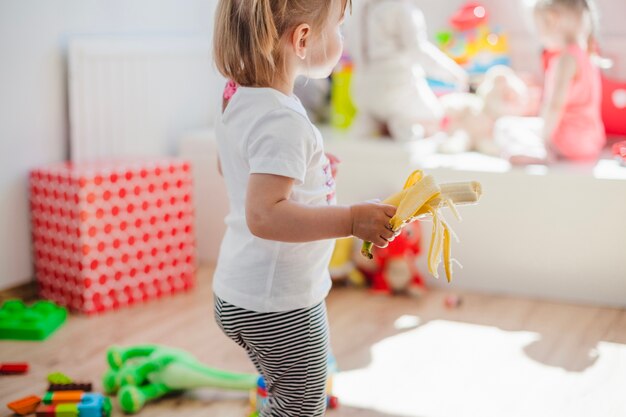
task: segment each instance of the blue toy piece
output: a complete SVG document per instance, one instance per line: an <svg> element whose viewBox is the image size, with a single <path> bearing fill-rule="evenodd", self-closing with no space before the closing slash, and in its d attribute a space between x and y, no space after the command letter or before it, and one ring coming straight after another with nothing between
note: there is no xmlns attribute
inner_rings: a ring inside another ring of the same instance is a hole
<svg viewBox="0 0 626 417"><path fill-rule="evenodd" d="M80 403L78 405L79 417L102 417L104 413L103 412L105 408L105 398L102 394L94 393L85 393L82 398Z"/></svg>
<svg viewBox="0 0 626 417"><path fill-rule="evenodd" d="M0 308L0 339L29 340L45 340L61 326L67 319L67 310L49 301L38 301L30 306L26 306L21 300L8 300Z"/></svg>

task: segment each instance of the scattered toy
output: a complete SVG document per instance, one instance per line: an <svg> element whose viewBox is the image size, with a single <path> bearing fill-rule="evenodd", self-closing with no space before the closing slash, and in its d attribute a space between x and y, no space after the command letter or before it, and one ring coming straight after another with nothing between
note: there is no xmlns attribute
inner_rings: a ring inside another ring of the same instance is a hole
<svg viewBox="0 0 626 417"><path fill-rule="evenodd" d="M0 375L10 375L23 374L28 372L29 367L27 363L0 363Z"/></svg>
<svg viewBox="0 0 626 417"><path fill-rule="evenodd" d="M41 398L33 395L12 402L6 405L11 410L16 414L21 415L27 415L35 412L35 411L41 402Z"/></svg>
<svg viewBox="0 0 626 417"><path fill-rule="evenodd" d="M0 308L0 339L29 340L45 340L61 326L67 320L67 310L50 301L38 301L29 306L20 300L8 300Z"/></svg>

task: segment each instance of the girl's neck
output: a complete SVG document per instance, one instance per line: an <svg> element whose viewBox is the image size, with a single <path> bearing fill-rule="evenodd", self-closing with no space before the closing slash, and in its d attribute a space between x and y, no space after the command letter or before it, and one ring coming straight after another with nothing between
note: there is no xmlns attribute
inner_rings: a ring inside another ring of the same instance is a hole
<svg viewBox="0 0 626 417"><path fill-rule="evenodd" d="M268 86L286 95L287 96L292 96L294 91L294 87L295 81L287 80L279 80L278 79Z"/></svg>

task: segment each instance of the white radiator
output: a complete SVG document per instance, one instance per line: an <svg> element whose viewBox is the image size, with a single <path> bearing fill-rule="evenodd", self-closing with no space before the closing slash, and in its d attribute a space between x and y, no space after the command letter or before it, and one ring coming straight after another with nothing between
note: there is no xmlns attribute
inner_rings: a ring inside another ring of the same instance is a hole
<svg viewBox="0 0 626 417"><path fill-rule="evenodd" d="M94 37L82 37L71 39L69 49L70 159L75 162L114 157L149 157L175 154L177 149L176 139L183 131L211 125L219 102L218 78L211 62L210 43L208 39L196 37L166 38L162 37L144 38Z"/></svg>

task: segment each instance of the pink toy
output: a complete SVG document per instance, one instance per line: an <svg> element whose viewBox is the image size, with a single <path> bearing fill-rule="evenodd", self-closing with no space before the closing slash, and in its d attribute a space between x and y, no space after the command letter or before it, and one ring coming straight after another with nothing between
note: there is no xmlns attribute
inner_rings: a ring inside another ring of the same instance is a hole
<svg viewBox="0 0 626 417"><path fill-rule="evenodd" d="M626 123L623 121L626 120L626 82L620 82L610 79L603 75L602 80L603 97L602 100L602 117L607 135L626 136Z"/></svg>
<svg viewBox="0 0 626 417"><path fill-rule="evenodd" d="M411 295L418 296L424 293L426 289L424 281L417 268L415 262L421 251L421 229L418 221L404 227L403 232L392 241L386 249L375 248L375 257L377 267L372 276L372 291L378 293L390 294L391 293L407 293Z"/></svg>
<svg viewBox="0 0 626 417"><path fill-rule="evenodd" d="M622 142L615 143L612 148L613 153L615 157L618 161L620 161L623 166L626 166L626 141L622 141Z"/></svg>

